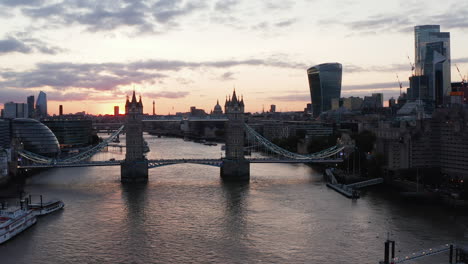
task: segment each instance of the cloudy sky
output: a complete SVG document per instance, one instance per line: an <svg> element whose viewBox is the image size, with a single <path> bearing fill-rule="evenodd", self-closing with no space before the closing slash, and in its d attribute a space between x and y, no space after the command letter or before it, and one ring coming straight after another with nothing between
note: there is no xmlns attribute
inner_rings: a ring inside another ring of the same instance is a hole
<svg viewBox="0 0 468 264"><path fill-rule="evenodd" d="M464 75L468 74L468 12L468 0L407 0L397 1L352 0L147 0L0 0L0 104L8 101L25 102L28 95L37 95L40 90L47 92L49 103L49 114L58 113L58 104L63 104L66 113L85 111L93 114L112 113L114 104L123 107L126 95L134 88L143 98L146 112L152 112L151 105L155 99L157 115L185 111L191 106L211 110L219 98L222 103L235 86L237 93L243 94L247 110L255 112L274 103L280 111L302 110L310 100L306 71L307 67L326 62L340 62L344 66L342 96L361 96L376 92L383 92L386 99L399 94L396 73L406 86L411 73L408 56L414 61L414 45L413 26L423 24L440 24L442 31L451 31L452 81L461 81L454 64L456 63Z"/></svg>

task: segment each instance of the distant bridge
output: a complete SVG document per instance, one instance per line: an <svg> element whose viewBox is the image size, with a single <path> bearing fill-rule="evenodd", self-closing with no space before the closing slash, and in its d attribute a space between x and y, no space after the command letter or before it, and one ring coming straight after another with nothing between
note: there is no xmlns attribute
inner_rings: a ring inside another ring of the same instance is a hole
<svg viewBox="0 0 468 264"><path fill-rule="evenodd" d="M24 165L20 165L17 167L23 169L44 168L59 168L82 167L116 166L120 166L125 160L111 160L109 161L91 161L72 163L60 163L38 164ZM221 167L224 159L158 159L156 160L148 160L148 168L153 168L171 165L188 163L193 164L207 165L210 166ZM245 159L252 163L297 163L337 163L342 162L342 159L312 159L304 160L284 159L262 158L253 158L251 159Z"/></svg>

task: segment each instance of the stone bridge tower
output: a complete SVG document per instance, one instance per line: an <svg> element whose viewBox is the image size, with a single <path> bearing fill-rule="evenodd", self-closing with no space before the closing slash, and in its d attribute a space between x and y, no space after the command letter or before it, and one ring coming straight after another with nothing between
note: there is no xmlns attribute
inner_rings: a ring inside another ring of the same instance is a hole
<svg viewBox="0 0 468 264"><path fill-rule="evenodd" d="M234 89L232 98L226 99L225 106L225 113L227 116L228 120L226 124L226 156L221 167L221 176L224 181L249 181L250 177L250 162L244 158L244 104L243 99L238 98Z"/></svg>
<svg viewBox="0 0 468 264"><path fill-rule="evenodd" d="M135 91L133 91L132 100L127 99L125 107L125 121L126 143L126 155L125 160L121 165L121 182L125 183L148 182L148 162L144 155L143 125L142 123L143 107L141 96L138 102L135 95Z"/></svg>

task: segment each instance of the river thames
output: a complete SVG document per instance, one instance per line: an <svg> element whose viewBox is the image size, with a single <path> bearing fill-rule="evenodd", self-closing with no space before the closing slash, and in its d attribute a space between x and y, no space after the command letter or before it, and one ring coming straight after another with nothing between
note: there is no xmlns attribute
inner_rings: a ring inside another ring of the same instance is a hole
<svg viewBox="0 0 468 264"><path fill-rule="evenodd" d="M37 224L0 247L0 263L252 263L376 263L383 258L383 244L389 232L397 247L397 256L425 248L429 248L452 242L468 242L468 225L466 216L438 206L407 203L392 193L375 190L366 191L359 200L353 201L326 187L321 174L308 166L300 164L251 164L251 184L224 184L219 178L219 168L192 164L180 164L150 169L149 184L141 186L123 186L120 182L120 167L101 167L54 169L44 171L26 180L25 192L64 200L65 209L39 218ZM174 138L161 138L145 135L151 150L148 154L148 159L165 158L219 158L222 154L219 146L207 146ZM125 154L114 148L94 156L95 160L123 159ZM414 263L448 263L446 255Z"/></svg>

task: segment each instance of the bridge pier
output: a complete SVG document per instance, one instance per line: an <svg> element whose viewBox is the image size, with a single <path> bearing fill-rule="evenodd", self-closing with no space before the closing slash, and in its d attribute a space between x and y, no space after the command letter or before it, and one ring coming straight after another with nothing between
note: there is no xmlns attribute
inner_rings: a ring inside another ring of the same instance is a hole
<svg viewBox="0 0 468 264"><path fill-rule="evenodd" d="M148 180L148 162L149 161L146 160L142 161L124 161L121 165L121 182L124 183L146 183Z"/></svg>
<svg viewBox="0 0 468 264"><path fill-rule="evenodd" d="M250 162L247 160L229 160L225 159L221 165L220 173L223 180L223 181L230 182L249 182L250 178Z"/></svg>

